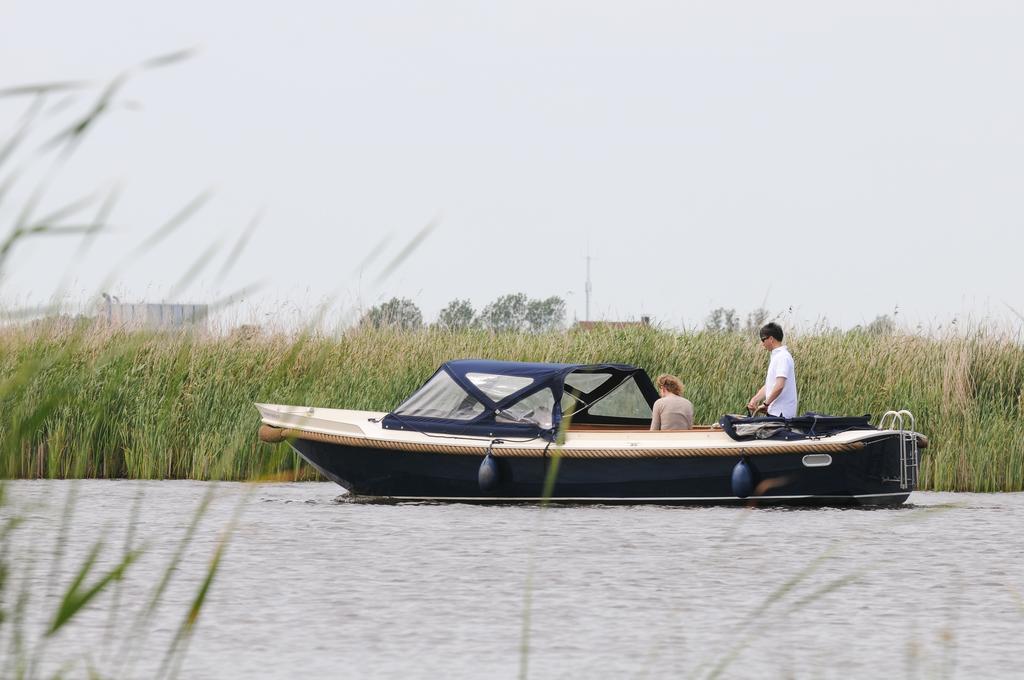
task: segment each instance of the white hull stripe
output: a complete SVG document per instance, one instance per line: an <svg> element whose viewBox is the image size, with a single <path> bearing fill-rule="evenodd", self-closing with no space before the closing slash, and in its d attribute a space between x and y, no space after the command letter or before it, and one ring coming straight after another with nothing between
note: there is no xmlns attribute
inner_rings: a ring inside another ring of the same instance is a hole
<svg viewBox="0 0 1024 680"><path fill-rule="evenodd" d="M493 452L496 457L523 458L542 458L557 455L563 458L584 459L612 459L749 456L787 454L836 453L860 451L878 439L878 433L871 431L871 441L802 440L790 442L765 440L746 442L722 441L710 446L688 445L669 448L633 445L627 446L596 446L592 447L572 446L557 449L557 453L550 451L544 445L516 446L519 442L511 441L494 448ZM401 440L316 432L292 427L280 428L264 423L260 429L260 439L268 443L276 443L289 439L299 439L359 448L383 450L389 452L410 452L481 456L487 452L487 439L477 440L472 444L455 444L437 440L453 438L435 436L424 441Z"/></svg>
<svg viewBox="0 0 1024 680"><path fill-rule="evenodd" d="M545 500L554 501L591 502L640 502L677 501L762 500L828 499L868 498L902 496L909 495L909 491L887 493L843 495L826 495L752 496L745 498L734 496L712 497L701 496L695 497L576 497L554 496ZM474 497L438 496L377 496L357 494L350 494L356 498L370 498L386 500L427 500L464 501L544 501L544 497L506 497L496 496Z"/></svg>

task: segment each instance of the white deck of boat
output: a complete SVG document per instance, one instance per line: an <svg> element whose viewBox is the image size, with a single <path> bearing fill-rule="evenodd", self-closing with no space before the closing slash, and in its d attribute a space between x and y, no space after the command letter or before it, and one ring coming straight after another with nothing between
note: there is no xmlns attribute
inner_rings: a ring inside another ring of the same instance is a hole
<svg viewBox="0 0 1024 680"><path fill-rule="evenodd" d="M421 433L411 430L384 429L379 422L387 412L377 412L270 404L256 404L264 424L280 428L295 429L314 433L409 443L439 443L442 439L466 445L486 447L493 437L468 437ZM610 448L617 449L634 447L651 450L689 448L735 448L738 443L720 429L663 431L622 430L609 430L567 431L563 448L585 450ZM851 443L896 431L888 430L854 430L829 436L826 441L837 444ZM742 442L745 448L770 448L805 444L810 448L822 440L809 439L796 441L754 440ZM510 437L500 437L506 442L521 448L544 448L548 443L540 438L526 441Z"/></svg>

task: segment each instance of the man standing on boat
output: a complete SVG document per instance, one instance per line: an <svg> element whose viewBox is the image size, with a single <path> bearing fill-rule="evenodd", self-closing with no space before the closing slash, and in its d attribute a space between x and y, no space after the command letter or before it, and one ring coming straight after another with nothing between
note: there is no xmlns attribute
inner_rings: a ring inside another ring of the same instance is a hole
<svg viewBox="0 0 1024 680"><path fill-rule="evenodd" d="M754 415L761 410L766 411L768 415L792 418L797 416L798 396L794 361L787 347L783 343L783 329L773 321L760 328L759 335L763 347L770 352L770 362L764 386L752 397L747 406Z"/></svg>

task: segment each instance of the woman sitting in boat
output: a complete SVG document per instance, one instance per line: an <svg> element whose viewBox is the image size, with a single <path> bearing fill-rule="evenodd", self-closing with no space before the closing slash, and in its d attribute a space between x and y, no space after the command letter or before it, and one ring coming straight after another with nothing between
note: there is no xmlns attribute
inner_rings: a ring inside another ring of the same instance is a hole
<svg viewBox="0 0 1024 680"><path fill-rule="evenodd" d="M675 375L663 374L657 377L655 384L661 397L653 405L653 412L650 429L654 431L659 430L682 430L691 429L693 424L694 411L692 403L682 396L685 387Z"/></svg>

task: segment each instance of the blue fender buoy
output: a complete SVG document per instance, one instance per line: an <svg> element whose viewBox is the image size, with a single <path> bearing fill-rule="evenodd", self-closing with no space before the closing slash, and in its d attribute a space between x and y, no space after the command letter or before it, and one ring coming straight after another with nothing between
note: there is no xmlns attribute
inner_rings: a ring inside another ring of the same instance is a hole
<svg viewBox="0 0 1024 680"><path fill-rule="evenodd" d="M480 465L478 472L478 483L481 490L485 492L490 492L497 488L500 482L500 470L496 459L488 451Z"/></svg>
<svg viewBox="0 0 1024 680"><path fill-rule="evenodd" d="M747 498L752 492L754 488L753 470L745 458L741 458L739 462L733 467L731 478L731 485L734 495L740 498Z"/></svg>

